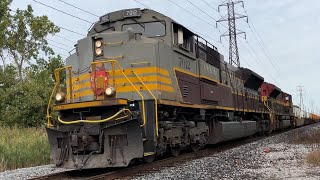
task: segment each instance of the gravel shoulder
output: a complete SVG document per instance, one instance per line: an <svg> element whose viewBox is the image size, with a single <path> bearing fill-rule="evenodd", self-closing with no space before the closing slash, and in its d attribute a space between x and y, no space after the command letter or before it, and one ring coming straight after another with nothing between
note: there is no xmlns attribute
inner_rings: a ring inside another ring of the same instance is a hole
<svg viewBox="0 0 320 180"><path fill-rule="evenodd" d="M263 139L258 141L240 146L236 148L232 149L203 158L194 160L177 166L165 168L157 172L148 174L144 174L133 178L136 179L208 179L311 179L320 179L320 167L313 167L305 162L305 155L315 149L312 145L291 144L290 142L292 138L298 134L304 133L308 133L312 131L320 131L320 124L314 124L269 137Z"/></svg>
<svg viewBox="0 0 320 180"><path fill-rule="evenodd" d="M162 179L160 180L171 179L244 179L316 179L320 179L320 167L313 167L305 162L305 156L310 152L316 149L315 147L310 145L294 144L290 143L291 139L299 134L308 133L315 131L320 131L320 123L293 130L269 137L247 144L202 158L189 161L185 163L168 167L164 167L162 170L150 173L143 174L133 177L135 179ZM53 165L45 165L36 167L24 168L0 173L0 179L8 180L11 179L28 179L58 172L67 171L67 169L57 168Z"/></svg>
<svg viewBox="0 0 320 180"><path fill-rule="evenodd" d="M28 179L36 177L44 176L44 175L66 171L66 169L58 168L56 168L56 166L52 164L50 165L46 165L33 167L27 168L23 168L15 170L2 172L0 174L0 179L3 180L21 180Z"/></svg>

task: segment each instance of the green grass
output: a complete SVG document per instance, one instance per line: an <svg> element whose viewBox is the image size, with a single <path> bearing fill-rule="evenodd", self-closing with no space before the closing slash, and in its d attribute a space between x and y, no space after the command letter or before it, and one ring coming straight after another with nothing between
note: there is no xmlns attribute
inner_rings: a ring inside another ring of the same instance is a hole
<svg viewBox="0 0 320 180"><path fill-rule="evenodd" d="M36 166L50 163L49 156L49 145L46 132L43 128L22 128L14 127L10 128L0 127L0 172L3 171L9 170L26 167Z"/></svg>

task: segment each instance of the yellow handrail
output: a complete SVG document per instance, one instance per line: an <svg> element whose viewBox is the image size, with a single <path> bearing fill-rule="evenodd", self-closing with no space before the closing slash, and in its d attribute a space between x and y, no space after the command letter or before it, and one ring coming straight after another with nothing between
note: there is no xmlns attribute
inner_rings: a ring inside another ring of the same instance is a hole
<svg viewBox="0 0 320 180"><path fill-rule="evenodd" d="M146 125L146 119L145 108L144 97L140 92L133 84L124 72L123 68L121 66L118 62L119 61L113 60L106 60L104 61L97 61L90 63L93 65L103 63L115 63L118 67L123 76L125 77L130 84L135 90L138 93L142 100L142 104L143 118L143 124L140 126L143 127Z"/></svg>
<svg viewBox="0 0 320 180"><path fill-rule="evenodd" d="M60 116L58 117L58 121L63 124L69 124L86 123L101 123L113 120L116 117L120 114L123 113L126 115L115 119L115 121L125 118L129 117L129 115L125 113L127 111L132 115L131 111L128 109L123 109L119 111L115 114L110 117L100 120L77 120L69 121L65 121L60 118Z"/></svg>
<svg viewBox="0 0 320 180"><path fill-rule="evenodd" d="M71 97L70 99L72 99L72 92L71 75L71 68L73 67L69 66L65 66L65 67L55 69L54 73L56 82L55 83L54 89L53 90L50 96L47 108L47 126L49 127L51 126L51 122L50 117L51 119L50 113L50 109L52 101L52 99L57 88L59 86L60 89L60 77L59 72L64 69L69 69L69 76L70 86L70 90L71 92L69 93Z"/></svg>
<svg viewBox="0 0 320 180"><path fill-rule="evenodd" d="M147 86L145 84L139 76L132 70L132 72L140 81L147 90L151 95L154 99L155 103L155 114L156 118L155 116L156 120L156 134L158 138L158 114L157 103L157 99Z"/></svg>

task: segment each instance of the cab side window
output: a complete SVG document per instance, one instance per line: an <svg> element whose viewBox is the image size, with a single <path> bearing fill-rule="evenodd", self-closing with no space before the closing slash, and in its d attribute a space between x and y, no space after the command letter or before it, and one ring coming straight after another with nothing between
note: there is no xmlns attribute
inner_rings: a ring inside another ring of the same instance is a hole
<svg viewBox="0 0 320 180"><path fill-rule="evenodd" d="M182 49L189 52L193 53L194 51L194 37L193 33L183 27L176 24L173 24L173 43L178 46Z"/></svg>

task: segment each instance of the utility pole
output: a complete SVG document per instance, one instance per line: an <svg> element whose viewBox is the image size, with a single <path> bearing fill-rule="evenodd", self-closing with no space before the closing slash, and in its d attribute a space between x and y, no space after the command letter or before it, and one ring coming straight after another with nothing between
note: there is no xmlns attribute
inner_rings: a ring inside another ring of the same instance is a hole
<svg viewBox="0 0 320 180"><path fill-rule="evenodd" d="M310 102L311 106L311 113L314 114L315 113L314 108L314 102L313 98Z"/></svg>
<svg viewBox="0 0 320 180"><path fill-rule="evenodd" d="M304 108L303 100L304 92L304 87L300 85L301 86L297 86L298 96L300 101L299 105L301 110L305 109Z"/></svg>
<svg viewBox="0 0 320 180"><path fill-rule="evenodd" d="M228 32L227 32L222 35L221 34L220 40L221 42L221 37L225 36L229 36L229 63L238 67L240 67L240 63L238 47L237 42L237 35L242 34L244 34L246 39L246 33L237 29L236 26L236 20L239 19L243 18L247 18L247 23L248 21L248 17L246 16L235 13L235 5L238 4L242 4L242 7L244 7L244 2L242 1L238 1L228 0L227 2L218 6L218 10L220 13L220 7L224 7L223 6L227 7L228 14L216 22L217 23L227 21L228 23Z"/></svg>

